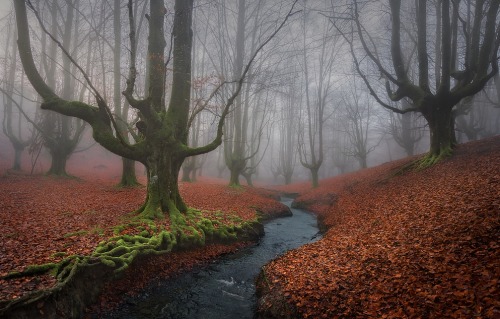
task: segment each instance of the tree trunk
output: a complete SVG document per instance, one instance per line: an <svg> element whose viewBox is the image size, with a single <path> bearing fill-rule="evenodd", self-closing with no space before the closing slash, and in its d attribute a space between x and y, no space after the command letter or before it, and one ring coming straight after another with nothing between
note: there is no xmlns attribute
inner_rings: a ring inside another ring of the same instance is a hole
<svg viewBox="0 0 500 319"><path fill-rule="evenodd" d="M122 173L121 180L119 186L122 187L134 187L138 185L140 185L139 184L136 177L135 162L136 161L132 160L122 157Z"/></svg>
<svg viewBox="0 0 500 319"><path fill-rule="evenodd" d="M430 145L429 158L439 159L451 155L451 154L456 142L454 126L454 120L452 114L452 108L446 105L437 106L431 107L423 113L424 116L428 122L430 131Z"/></svg>
<svg viewBox="0 0 500 319"><path fill-rule="evenodd" d="M312 167L314 168L310 168L312 182L312 186L313 188L317 188L319 185L319 177L318 170L319 172L319 167Z"/></svg>
<svg viewBox="0 0 500 319"><path fill-rule="evenodd" d="M366 155L362 156L359 156L358 158L359 164L361 169L363 169L367 168L367 159Z"/></svg>
<svg viewBox="0 0 500 319"><path fill-rule="evenodd" d="M240 186L239 177L241 175L242 175L246 165L246 160L239 158L228 160L226 164L229 169L230 173L230 177L229 186ZM235 156L234 153L233 156Z"/></svg>
<svg viewBox="0 0 500 319"><path fill-rule="evenodd" d="M21 171L21 159L22 153L24 150L24 145L14 145L15 154L14 159L14 161L12 169L15 171Z"/></svg>
<svg viewBox="0 0 500 319"><path fill-rule="evenodd" d="M243 175L245 179L248 186L253 187L252 174L253 173L244 173L241 175Z"/></svg>
<svg viewBox="0 0 500 319"><path fill-rule="evenodd" d="M291 184L292 180L292 174L286 173L284 174L285 184L286 185L287 185Z"/></svg>
<svg viewBox="0 0 500 319"><path fill-rule="evenodd" d="M49 151L51 155L51 166L46 175L64 176L68 176L66 170L66 166L67 160L71 152L67 153L62 145L58 147L49 147Z"/></svg>
<svg viewBox="0 0 500 319"><path fill-rule="evenodd" d="M240 186L239 179L240 171L236 166L232 166L230 170L230 178L229 185L232 186Z"/></svg>
<svg viewBox="0 0 500 319"><path fill-rule="evenodd" d="M164 212L169 212L171 219L187 211L187 207L180 195L178 187L178 178L182 163L185 158L174 155L171 149L157 147L152 155L146 161L147 172L148 176L147 193L147 198L145 204L140 210L140 217L149 219L164 218Z"/></svg>
<svg viewBox="0 0 500 319"><path fill-rule="evenodd" d="M194 179L192 177L195 166L194 157L192 157L185 160L182 166L182 181L187 182L192 182Z"/></svg>
<svg viewBox="0 0 500 319"><path fill-rule="evenodd" d="M184 165L182 168L183 173L182 174L182 181L185 182L190 182L192 181L191 176L192 169L188 166Z"/></svg>

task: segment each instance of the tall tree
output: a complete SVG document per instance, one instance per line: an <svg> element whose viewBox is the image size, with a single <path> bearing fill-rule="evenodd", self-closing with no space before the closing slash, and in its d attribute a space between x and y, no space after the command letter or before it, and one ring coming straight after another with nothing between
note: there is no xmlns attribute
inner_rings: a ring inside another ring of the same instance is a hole
<svg viewBox="0 0 500 319"><path fill-rule="evenodd" d="M319 184L319 171L324 159L324 126L328 116L327 109L332 91L333 87L333 77L334 63L336 56L339 52L336 41L328 35L328 27L326 24L320 25L314 25L316 11L308 9L304 14L302 24L302 45L301 49L302 53L301 60L304 76L304 99L305 109L300 117L301 121L298 132L299 159L301 164L311 172L312 187L317 187ZM319 38L312 37L311 34L316 34L320 29Z"/></svg>
<svg viewBox="0 0 500 319"><path fill-rule="evenodd" d="M113 29L114 33L113 60L113 102L118 120L117 125L121 131L120 133L125 141L129 144L128 137L129 139L128 128L128 104L122 107L121 80L121 47L122 43L121 4L121 0L114 0L113 5ZM138 184L135 172L135 162L125 157L122 157L122 170L121 179L119 185L124 187L135 186Z"/></svg>
<svg viewBox="0 0 500 319"><path fill-rule="evenodd" d="M342 99L344 112L344 119L343 124L350 146L349 155L357 159L359 164L360 168L367 168L367 159L369 154L377 147L380 142L370 144L369 141L375 116L375 111L373 108L373 102L368 97L366 93L359 90L357 82L355 80L350 83L348 92L344 93Z"/></svg>
<svg viewBox="0 0 500 319"><path fill-rule="evenodd" d="M17 50L14 44L16 31L15 28L8 29L5 50L5 61L4 65L6 78L4 80L0 89L3 95L4 114L2 124L3 132L8 138L14 149L14 160L12 169L16 171L21 171L21 157L24 150L30 143L31 139L23 139L22 133L21 122L22 117L21 112L18 112L18 119L17 130L14 124L15 118L14 105L20 108L23 106L17 103L14 96L15 90L14 91L18 63L17 60ZM23 98L21 93L21 104ZM21 85L21 91L23 88Z"/></svg>
<svg viewBox="0 0 500 319"><path fill-rule="evenodd" d="M43 145L48 149L51 156L51 165L47 173L50 175L67 176L66 167L67 161L76 148L81 138L85 128L85 123L79 119L70 117L53 112L44 112L40 120L39 127L42 128L41 135L43 141ZM66 13L62 14L63 7L59 5L58 1L54 0L46 3L50 12L50 21L51 34L55 36L60 33L62 37L60 44L67 51L73 51L77 46L78 41L75 37L78 33L73 34L74 30L78 28L78 22L75 18L75 5L79 2L69 1L66 2ZM48 46L48 54L43 56L42 64L44 67L47 85L54 90L59 89L62 98L67 99L74 98L75 82L71 75L71 63L67 56L62 56L62 84L57 82L58 77L57 66L61 64L57 59L57 48L54 42ZM46 37L42 37L42 47L46 47ZM59 18L65 17L61 28Z"/></svg>
<svg viewBox="0 0 500 319"><path fill-rule="evenodd" d="M295 71L292 78L288 79L287 84L284 88L283 97L283 106L279 111L278 130L277 134L279 135L278 152L278 159L275 164L276 166L277 174L283 176L286 185L291 184L297 158L297 139L298 137L296 133L298 129L298 108L302 102L302 100L298 83Z"/></svg>
<svg viewBox="0 0 500 319"><path fill-rule="evenodd" d="M230 173L229 185L240 186L239 176L244 176L249 184L251 184L251 178L256 172L256 164L260 162L258 155L260 150L263 125L267 123L262 117L264 103L259 104L259 100L266 94L255 82L262 69L262 63L265 59L259 59L259 64L254 66L250 70L241 95L236 99L234 111L231 115L226 126L226 138L224 144L225 161ZM263 27L268 20L269 15L264 14L266 3L274 7L275 3L267 2L262 0L251 2L239 0L237 4L235 24L236 24L235 34L229 34L235 38L234 53L230 62L232 77L238 77L243 69L243 62L248 54L256 49L263 33ZM220 15L230 15L223 18L228 27L232 24L230 10L224 9ZM255 125L257 120L260 125ZM222 52L223 57L226 52Z"/></svg>
<svg viewBox="0 0 500 319"><path fill-rule="evenodd" d="M242 95L239 95L235 101L235 108L227 127L228 129L226 134L230 139L225 140L224 147L225 157L225 161L230 173L230 177L229 184L233 186L240 186L239 177L246 167L247 158L246 149L246 137L248 122L244 120L245 115L249 113L243 102ZM232 71L234 79L239 77L243 69L243 64L245 52L246 26L247 18L246 16L247 6L244 0L238 0L237 19L235 54ZM244 103L248 103L247 99Z"/></svg>
<svg viewBox="0 0 500 319"><path fill-rule="evenodd" d="M284 25L286 18L280 25L250 58L240 77L237 81L237 86L223 108L217 127L217 136L207 145L195 148L188 147L189 113L191 86L191 64L193 0L175 0L172 36L173 36L173 57L172 84L168 106L165 100L166 60L165 49L166 45L164 25L165 15L167 11L162 0L150 0L149 27L147 63L148 67L149 89L144 99L137 99L134 95L137 74L136 63L136 46L135 21L133 11L133 0L128 0L130 51L130 64L127 85L123 93L131 107L138 111L140 120L136 125L142 137L134 144L130 144L123 138L107 103L101 94L92 83L82 68L78 66L85 78L95 99L97 106L77 101L71 101L60 97L47 85L38 72L33 59L25 1L14 1L18 31L18 44L21 60L31 83L43 99L42 108L85 120L92 127L94 139L107 149L121 156L141 162L146 166L148 179L146 200L138 215L144 218L164 217L166 211L173 220L183 219L180 213L185 212L187 208L179 193L178 184L178 177L181 166L185 158L205 153L215 149L222 141L223 123L235 99L239 94L244 79L257 53ZM60 48L65 48L59 43Z"/></svg>
<svg viewBox="0 0 500 319"><path fill-rule="evenodd" d="M440 0L437 7L429 6L428 1L418 0L414 2L415 7L402 11L402 2L398 0L389 0L390 24L390 38L388 47L383 46L384 41L377 41L373 32L377 25L365 26L363 18L369 14L373 15L379 2L363 3L353 0L352 19L355 31L364 53L374 64L386 82L385 86L387 95L391 101L399 101L404 98L411 100L412 108L402 109L393 106L382 98L376 81L362 71L360 53L355 49L352 33L346 32L345 24L341 24L339 19L332 18L334 25L344 36L351 48L351 52L358 72L363 78L370 92L382 106L397 113L420 112L428 123L430 131L430 149L424 163L431 164L440 159L451 154L455 143L454 120L452 114L454 108L460 101L481 91L486 84L498 71L498 48L500 43L499 22L498 16L500 0L458 1ZM403 33L408 33L416 47L416 53L410 56L404 54L405 41L401 41ZM407 68L407 60L412 60L417 69ZM434 35L438 40L434 46L429 40ZM388 53L390 59L386 60L384 51Z"/></svg>

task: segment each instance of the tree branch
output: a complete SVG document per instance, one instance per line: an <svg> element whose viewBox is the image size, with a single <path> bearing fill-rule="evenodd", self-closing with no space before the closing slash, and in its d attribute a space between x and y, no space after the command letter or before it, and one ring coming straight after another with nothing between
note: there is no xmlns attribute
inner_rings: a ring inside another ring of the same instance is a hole
<svg viewBox="0 0 500 319"><path fill-rule="evenodd" d="M281 23L265 41L258 46L246 65L240 78L237 82L237 86L233 94L229 97L219 120L217 128L217 135L212 142L204 146L196 148L190 148L186 146L186 152L185 150L186 157L203 154L211 151L217 148L222 142L223 130L225 118L230 113L230 109L240 92L246 77L255 59L260 52L276 35L285 25L289 18L296 14L299 10L294 12L295 5L299 1L295 0L287 14Z"/></svg>

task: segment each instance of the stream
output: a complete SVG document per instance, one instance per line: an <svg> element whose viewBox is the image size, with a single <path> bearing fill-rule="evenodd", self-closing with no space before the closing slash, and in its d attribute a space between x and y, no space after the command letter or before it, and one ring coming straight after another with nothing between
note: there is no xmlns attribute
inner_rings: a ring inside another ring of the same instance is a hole
<svg viewBox="0 0 500 319"><path fill-rule="evenodd" d="M224 257L206 266L181 275L175 278L156 283L133 298L126 299L122 306L101 317L110 319L121 318L139 319L152 318L167 318L171 319L184 318L218 318L235 318L239 319L253 318L257 299L255 295L255 288L254 281L262 266L289 250L319 239L316 216L292 207L293 216L275 219L265 223L265 235L257 245L243 249L236 253ZM285 198L282 202L290 207L292 199Z"/></svg>

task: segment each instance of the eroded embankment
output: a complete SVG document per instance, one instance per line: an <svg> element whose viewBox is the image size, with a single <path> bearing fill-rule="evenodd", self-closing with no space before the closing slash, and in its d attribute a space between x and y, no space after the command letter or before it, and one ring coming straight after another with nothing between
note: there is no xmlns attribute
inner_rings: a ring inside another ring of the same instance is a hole
<svg viewBox="0 0 500 319"><path fill-rule="evenodd" d="M206 230L204 235L197 236L182 234L173 237L171 232L161 232L150 237L142 236L128 236L101 244L91 256L73 256L59 264L45 265L45 272L50 271L57 279L56 285L49 289L40 290L17 299L0 303L0 314L1 318L32 318L42 316L53 318L79 318L83 316L85 308L95 302L105 284L118 278L130 268L134 268L143 258L152 256L169 254L173 251L185 251L206 245L221 243L230 244L239 241L255 241L263 235L263 226L259 221L245 223L241 226L230 230L226 229L220 232L211 230L210 236ZM38 275L36 273L28 273L10 274L7 279L16 277Z"/></svg>

